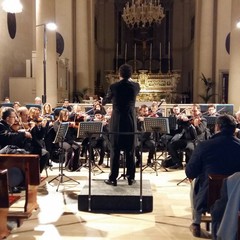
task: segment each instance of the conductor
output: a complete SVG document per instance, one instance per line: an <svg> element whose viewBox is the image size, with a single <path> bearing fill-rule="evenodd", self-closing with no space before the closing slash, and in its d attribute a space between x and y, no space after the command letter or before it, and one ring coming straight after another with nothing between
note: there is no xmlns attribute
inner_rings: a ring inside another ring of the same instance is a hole
<svg viewBox="0 0 240 240"><path fill-rule="evenodd" d="M138 83L131 80L132 71L132 67L126 64L122 64L119 69L119 73L120 81L112 84L109 88L105 98L103 99L102 104L104 105L107 103L112 102L113 106L112 114L109 127L110 132L114 132L115 134L110 134L111 149L110 150L110 171L109 178L104 182L109 185L117 186L117 179L119 172L119 166L120 150L124 150L126 157L126 161L128 184L131 185L135 182L134 177L135 179L135 138L134 134L116 134L120 133L136 132L136 118L135 107L136 97L140 90L140 87Z"/></svg>

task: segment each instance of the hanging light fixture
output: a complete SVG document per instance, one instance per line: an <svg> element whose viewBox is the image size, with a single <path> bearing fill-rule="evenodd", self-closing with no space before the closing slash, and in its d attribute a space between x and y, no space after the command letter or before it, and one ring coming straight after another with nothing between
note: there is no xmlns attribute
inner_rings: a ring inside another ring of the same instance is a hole
<svg viewBox="0 0 240 240"><path fill-rule="evenodd" d="M5 12L12 13L18 13L22 12L23 6L21 2L19 1L21 0L4 0L2 4L2 7Z"/></svg>
<svg viewBox="0 0 240 240"><path fill-rule="evenodd" d="M140 27L148 27L152 25L154 23L160 24L162 19L165 17L164 10L160 3L160 0L132 0L131 3L127 2L123 10L123 14L122 15L123 19L129 28Z"/></svg>

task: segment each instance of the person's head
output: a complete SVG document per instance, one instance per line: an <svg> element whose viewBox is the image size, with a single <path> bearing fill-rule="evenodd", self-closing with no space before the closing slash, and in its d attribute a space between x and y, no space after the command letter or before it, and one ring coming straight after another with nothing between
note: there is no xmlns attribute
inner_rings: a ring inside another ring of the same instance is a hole
<svg viewBox="0 0 240 240"><path fill-rule="evenodd" d="M13 104L13 108L16 110L18 110L19 106L20 108L21 106L19 102L14 102Z"/></svg>
<svg viewBox="0 0 240 240"><path fill-rule="evenodd" d="M199 104L193 104L191 110L192 116L195 117L199 116L201 112L201 109Z"/></svg>
<svg viewBox="0 0 240 240"><path fill-rule="evenodd" d="M10 103L10 98L9 97L5 97L4 99L4 103Z"/></svg>
<svg viewBox="0 0 240 240"><path fill-rule="evenodd" d="M214 104L210 104L208 107L208 113L210 116L215 114L216 112L216 108Z"/></svg>
<svg viewBox="0 0 240 240"><path fill-rule="evenodd" d="M44 116L46 114L51 114L52 112L52 107L50 103L45 103L43 106L43 112Z"/></svg>
<svg viewBox="0 0 240 240"><path fill-rule="evenodd" d="M34 101L36 103L34 104L41 105L42 103L42 99L40 97L36 97Z"/></svg>
<svg viewBox="0 0 240 240"><path fill-rule="evenodd" d="M23 107L19 107L17 111L18 114L21 119L22 122L27 122L29 118L29 109L28 111L27 107L21 106Z"/></svg>
<svg viewBox="0 0 240 240"><path fill-rule="evenodd" d="M149 109L147 105L144 104L140 106L139 111L139 115L143 117L147 117L149 114Z"/></svg>
<svg viewBox="0 0 240 240"><path fill-rule="evenodd" d="M173 114L178 115L180 112L180 108L177 104L175 105L174 105L172 109L173 113Z"/></svg>
<svg viewBox="0 0 240 240"><path fill-rule="evenodd" d="M58 120L61 122L63 122L68 121L69 115L69 111L66 109L62 109L59 114Z"/></svg>
<svg viewBox="0 0 240 240"><path fill-rule="evenodd" d="M224 114L225 115L220 115L217 119L216 121L215 132L223 131L228 132L231 134L234 134L236 127L236 120L232 115Z"/></svg>
<svg viewBox="0 0 240 240"><path fill-rule="evenodd" d="M154 114L155 113L158 111L158 106L157 102L153 102L151 106L151 110Z"/></svg>
<svg viewBox="0 0 240 240"><path fill-rule="evenodd" d="M6 107L2 109L2 120L6 122L7 124L11 126L12 125L15 123L16 118L16 114L14 109L10 107Z"/></svg>
<svg viewBox="0 0 240 240"><path fill-rule="evenodd" d="M240 111L238 111L237 113L236 111L235 117L238 123L240 123Z"/></svg>
<svg viewBox="0 0 240 240"><path fill-rule="evenodd" d="M70 106L68 105L70 104L68 99L64 99L63 106L64 107Z"/></svg>
<svg viewBox="0 0 240 240"><path fill-rule="evenodd" d="M124 64L120 66L119 70L119 74L121 78L125 79L129 79L131 77L132 73L132 68L131 66L127 64Z"/></svg>
<svg viewBox="0 0 240 240"><path fill-rule="evenodd" d="M94 119L97 120L102 120L102 118L103 116L101 111L100 110L96 110L94 114Z"/></svg>

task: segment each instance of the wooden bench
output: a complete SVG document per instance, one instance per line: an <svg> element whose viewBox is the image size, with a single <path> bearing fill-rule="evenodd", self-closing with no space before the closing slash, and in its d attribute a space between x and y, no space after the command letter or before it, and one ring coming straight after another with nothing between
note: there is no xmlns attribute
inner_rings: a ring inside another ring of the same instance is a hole
<svg viewBox="0 0 240 240"><path fill-rule="evenodd" d="M22 220L30 217L33 210L38 208L37 197L37 189L40 182L39 159L39 155L27 154L0 154L0 169L2 169L1 180L2 185L3 183L3 189L0 190L0 209L4 209L2 214L8 213L7 214L8 219L15 219L19 227ZM10 205L11 205L9 200L8 189L7 172L5 169L13 168L11 167L17 167L21 169L25 174L25 185L26 189L25 194L25 202L23 211L9 211ZM7 220L1 218L1 226L7 226ZM5 234L5 229L2 233Z"/></svg>
<svg viewBox="0 0 240 240"><path fill-rule="evenodd" d="M211 174L207 177L209 177L209 185L208 196L208 200L207 205L208 203L208 207L209 211L211 207L215 202L216 200L220 198L221 193L221 189L222 185L224 179L228 177L227 175L219 175ZM201 222L202 222L206 224L206 230L208 231L210 230L210 226L212 219L211 220L211 215L202 215Z"/></svg>

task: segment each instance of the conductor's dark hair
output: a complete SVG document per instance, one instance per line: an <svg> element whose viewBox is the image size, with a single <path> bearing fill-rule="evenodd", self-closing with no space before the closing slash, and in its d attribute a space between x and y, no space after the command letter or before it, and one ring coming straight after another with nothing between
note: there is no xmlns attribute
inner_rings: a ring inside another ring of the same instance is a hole
<svg viewBox="0 0 240 240"><path fill-rule="evenodd" d="M232 115L224 114L225 115L220 115L217 119L216 123L218 124L221 131L227 131L233 134L235 132L236 126L237 124L235 119Z"/></svg>
<svg viewBox="0 0 240 240"><path fill-rule="evenodd" d="M132 68L131 66L127 64L124 64L120 66L119 71L120 76L125 79L129 79L131 77L132 73Z"/></svg>

